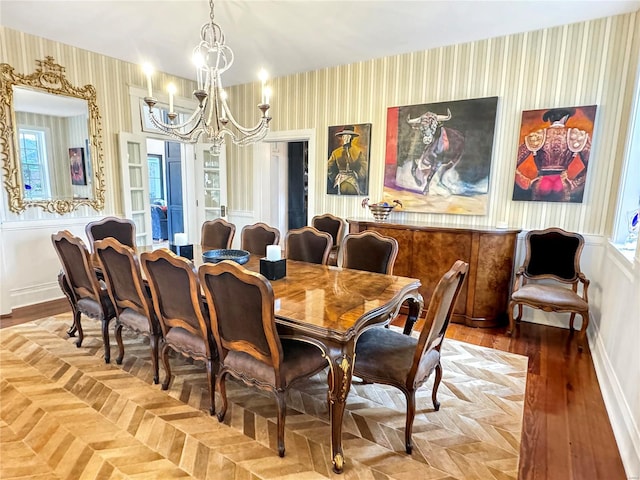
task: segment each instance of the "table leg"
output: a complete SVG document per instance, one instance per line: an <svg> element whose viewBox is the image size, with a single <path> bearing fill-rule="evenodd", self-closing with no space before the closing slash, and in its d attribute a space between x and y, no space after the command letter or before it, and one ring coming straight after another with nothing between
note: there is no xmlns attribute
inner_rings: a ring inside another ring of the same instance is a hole
<svg viewBox="0 0 640 480"><path fill-rule="evenodd" d="M330 362L330 367L328 375L328 380L329 390L328 394L329 406L329 412L331 424L331 435L332 457L333 469L335 473L342 473L345 461L342 446L342 425L346 402L347 397L350 389L352 378L352 371L355 354L355 341L352 339L349 343L339 346L330 349L328 354Z"/></svg>

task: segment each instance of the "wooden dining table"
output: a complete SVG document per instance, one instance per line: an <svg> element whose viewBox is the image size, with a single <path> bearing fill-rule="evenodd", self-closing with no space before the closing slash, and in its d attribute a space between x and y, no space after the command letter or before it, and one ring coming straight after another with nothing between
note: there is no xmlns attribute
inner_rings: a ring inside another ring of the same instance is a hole
<svg viewBox="0 0 640 480"><path fill-rule="evenodd" d="M275 316L279 334L314 344L320 349L328 364L328 393L333 471L339 473L343 472L345 461L342 443L342 425L347 398L351 385L357 338L368 329L388 324L398 313L402 305L408 306L408 324L412 325L417 319L423 307L423 299L419 291L421 284L418 279L369 272L290 260L286 260L286 276L280 279L271 281L275 299ZM260 256L252 255L244 267L255 272L260 272ZM194 265L202 264L201 256L197 250Z"/></svg>

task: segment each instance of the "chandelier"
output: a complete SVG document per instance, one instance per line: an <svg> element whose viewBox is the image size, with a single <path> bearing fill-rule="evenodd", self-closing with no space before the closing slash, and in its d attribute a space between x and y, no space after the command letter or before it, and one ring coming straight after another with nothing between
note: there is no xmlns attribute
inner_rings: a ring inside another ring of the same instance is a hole
<svg viewBox="0 0 640 480"><path fill-rule="evenodd" d="M251 144L262 140L268 132L271 118L268 114L271 89L266 85L267 71L261 70L259 77L262 83L262 98L257 108L263 113L255 127L248 128L241 126L234 117L227 103L227 97L222 85L221 75L230 68L234 60L234 55L230 47L226 46L224 33L214 19L214 7L213 0L209 0L210 14L209 22L204 24L201 29L201 41L193 50L193 60L196 66L196 74L197 88L193 93L199 104L191 116L181 123L177 123L178 115L173 109L175 88L171 83L168 88L169 98L169 111L165 119L160 118L154 107L158 101L153 96L151 76L153 71L148 65L144 67L147 78L148 96L143 99L149 108L149 117L155 127L169 136L188 143L196 143L203 134L206 142L213 144L212 151L219 153L226 136L230 137L233 143L241 146Z"/></svg>

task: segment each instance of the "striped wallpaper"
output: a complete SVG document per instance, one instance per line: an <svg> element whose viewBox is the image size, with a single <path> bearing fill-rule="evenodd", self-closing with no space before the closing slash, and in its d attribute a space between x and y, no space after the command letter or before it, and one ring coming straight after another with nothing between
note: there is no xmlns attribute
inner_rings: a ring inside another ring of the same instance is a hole
<svg viewBox="0 0 640 480"><path fill-rule="evenodd" d="M494 225L498 221L507 221L511 226L529 229L556 225L590 234L608 234L612 228L620 171L623 159L640 46L637 12L631 14L379 59L273 79L272 131L315 129L318 149L315 159L310 159L310 181L315 182L317 213L330 212L343 217L368 216L360 207L361 198L326 195L327 130L329 126L356 123L372 123L370 196L374 202L382 196L387 107L493 96L499 97L490 181L488 215L482 216L407 213L393 214L410 220L470 226ZM584 202L580 204L519 202L512 201L514 171L522 110L596 104L598 108ZM230 203L232 209L250 210L254 209L251 184L252 149L229 147ZM259 97L259 84L253 83L230 89L229 96L233 109L250 123L257 115L254 99Z"/></svg>
<svg viewBox="0 0 640 480"><path fill-rule="evenodd" d="M386 113L387 107L492 96L499 97L490 181L488 215L482 216L399 213L408 220L475 226L493 225L500 220L525 229L556 225L590 234L609 234L612 225L627 136L627 130L640 49L640 35L637 12L629 14L531 32L383 58L272 79L272 131L315 129L318 148L316 158L310 159L310 180L314 182L316 213L329 212L345 217L363 216L359 199L325 195L328 126L352 123L372 123L370 198L381 198L385 144ZM511 202L516 151L522 110L597 103L598 109L584 202L580 204ZM116 133L131 130L128 86L145 87L145 80L139 66L9 29L0 26L0 62L10 63L18 72L33 72L37 60L49 55L66 68L68 79L78 85L90 83L96 86L102 121L107 191L105 213L121 213L123 208ZM253 149L228 146L229 208L238 211L254 211L252 180ZM251 124L257 117L256 100L260 94L260 84L256 82L229 88L229 101L240 123ZM181 92L192 91L193 82L158 73L153 83L160 89L172 80ZM32 209L18 216L4 210L5 219L53 218L48 214ZM73 214L78 217L96 215L88 207Z"/></svg>

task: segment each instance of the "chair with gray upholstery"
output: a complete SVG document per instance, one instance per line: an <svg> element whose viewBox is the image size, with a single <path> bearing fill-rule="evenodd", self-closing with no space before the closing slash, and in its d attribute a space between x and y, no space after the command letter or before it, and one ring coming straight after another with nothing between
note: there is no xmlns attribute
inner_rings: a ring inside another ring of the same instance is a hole
<svg viewBox="0 0 640 480"><path fill-rule="evenodd" d="M415 397L416 391L429 377L434 370L436 374L432 392L432 400L435 411L439 410L440 404L437 399L437 392L442 377L441 348L454 306L469 265L459 259L443 276L435 287L426 315L425 322L418 338L410 335L405 335L392 329L373 328L366 331L356 340L356 361L354 365L354 375L361 378L366 382L391 385L401 390L406 397L407 407L405 430L405 446L407 454L412 452L412 440L411 436L416 407Z"/></svg>
<svg viewBox="0 0 640 480"><path fill-rule="evenodd" d="M64 279L59 279L61 285L65 285L67 289L65 293L69 298L73 313L75 330L78 334L77 347L81 347L84 337L81 320L83 314L88 317L101 322L104 351L104 358L106 363L110 363L110 343L108 326L111 319L115 318L115 311L106 289L101 284L98 279L88 251L83 241L66 230L52 235L52 243L61 262L64 274Z"/></svg>
<svg viewBox="0 0 640 480"><path fill-rule="evenodd" d="M135 251L130 247L122 244L112 237L103 240L99 240L94 243L94 249L100 263L111 301L115 308L116 317L115 334L119 352L116 363L121 364L124 357L124 345L122 339L122 331L123 327L149 338L153 371L153 380L156 385L159 381L158 346L162 334L158 321L155 316L151 299L146 287L143 282L139 261Z"/></svg>
<svg viewBox="0 0 640 480"><path fill-rule="evenodd" d="M398 252L398 243L396 239L392 237L384 236L374 231L365 231L360 233L350 234L344 237L341 247L339 264L344 268L348 268L367 271L376 273L393 274L393 269Z"/></svg>
<svg viewBox="0 0 640 480"><path fill-rule="evenodd" d="M109 216L100 220L91 222L86 225L85 230L87 237L92 248L95 241L107 238L112 237L119 241L121 244L126 245L136 250L136 230L135 223L129 219L124 219L113 216Z"/></svg>
<svg viewBox="0 0 640 480"><path fill-rule="evenodd" d="M331 235L325 232L321 232L315 228L306 226L298 229L290 230L285 237L285 251L287 260L295 260L312 263L327 265L332 243L332 239Z"/></svg>
<svg viewBox="0 0 640 480"><path fill-rule="evenodd" d="M168 389L172 376L168 355L170 349L186 357L203 361L206 365L210 398L210 415L215 414L215 376L213 364L217 354L211 330L207 311L202 298L200 285L196 271L192 262L176 255L166 249L159 249L152 252L141 253L141 263L149 285L155 313L160 323L164 340L161 355L166 374L162 389Z"/></svg>
<svg viewBox="0 0 640 480"><path fill-rule="evenodd" d="M222 399L222 406L218 412L218 420L223 422L227 407L225 380L228 373L248 385L273 392L276 396L278 413L277 420L277 443L279 456L284 456L284 434L286 407L285 391L297 381L311 376L325 368L327 364L319 348L309 343L279 337L276 329L274 309L274 294L270 283L262 275L252 272L233 262L224 261L217 264L203 264L199 270L199 276L210 310L212 329L218 347L220 366L217 381L217 387Z"/></svg>
<svg viewBox="0 0 640 480"><path fill-rule="evenodd" d="M241 232L241 248L253 254L262 256L266 256L266 247L269 245L278 245L280 238L280 234L279 230L264 223L260 222L251 225L244 226Z"/></svg>
<svg viewBox="0 0 640 480"><path fill-rule="evenodd" d="M201 229L201 240L202 252L215 249L230 249L235 233L236 228L234 224L228 222L221 218L217 218L217 219L204 222Z"/></svg>

